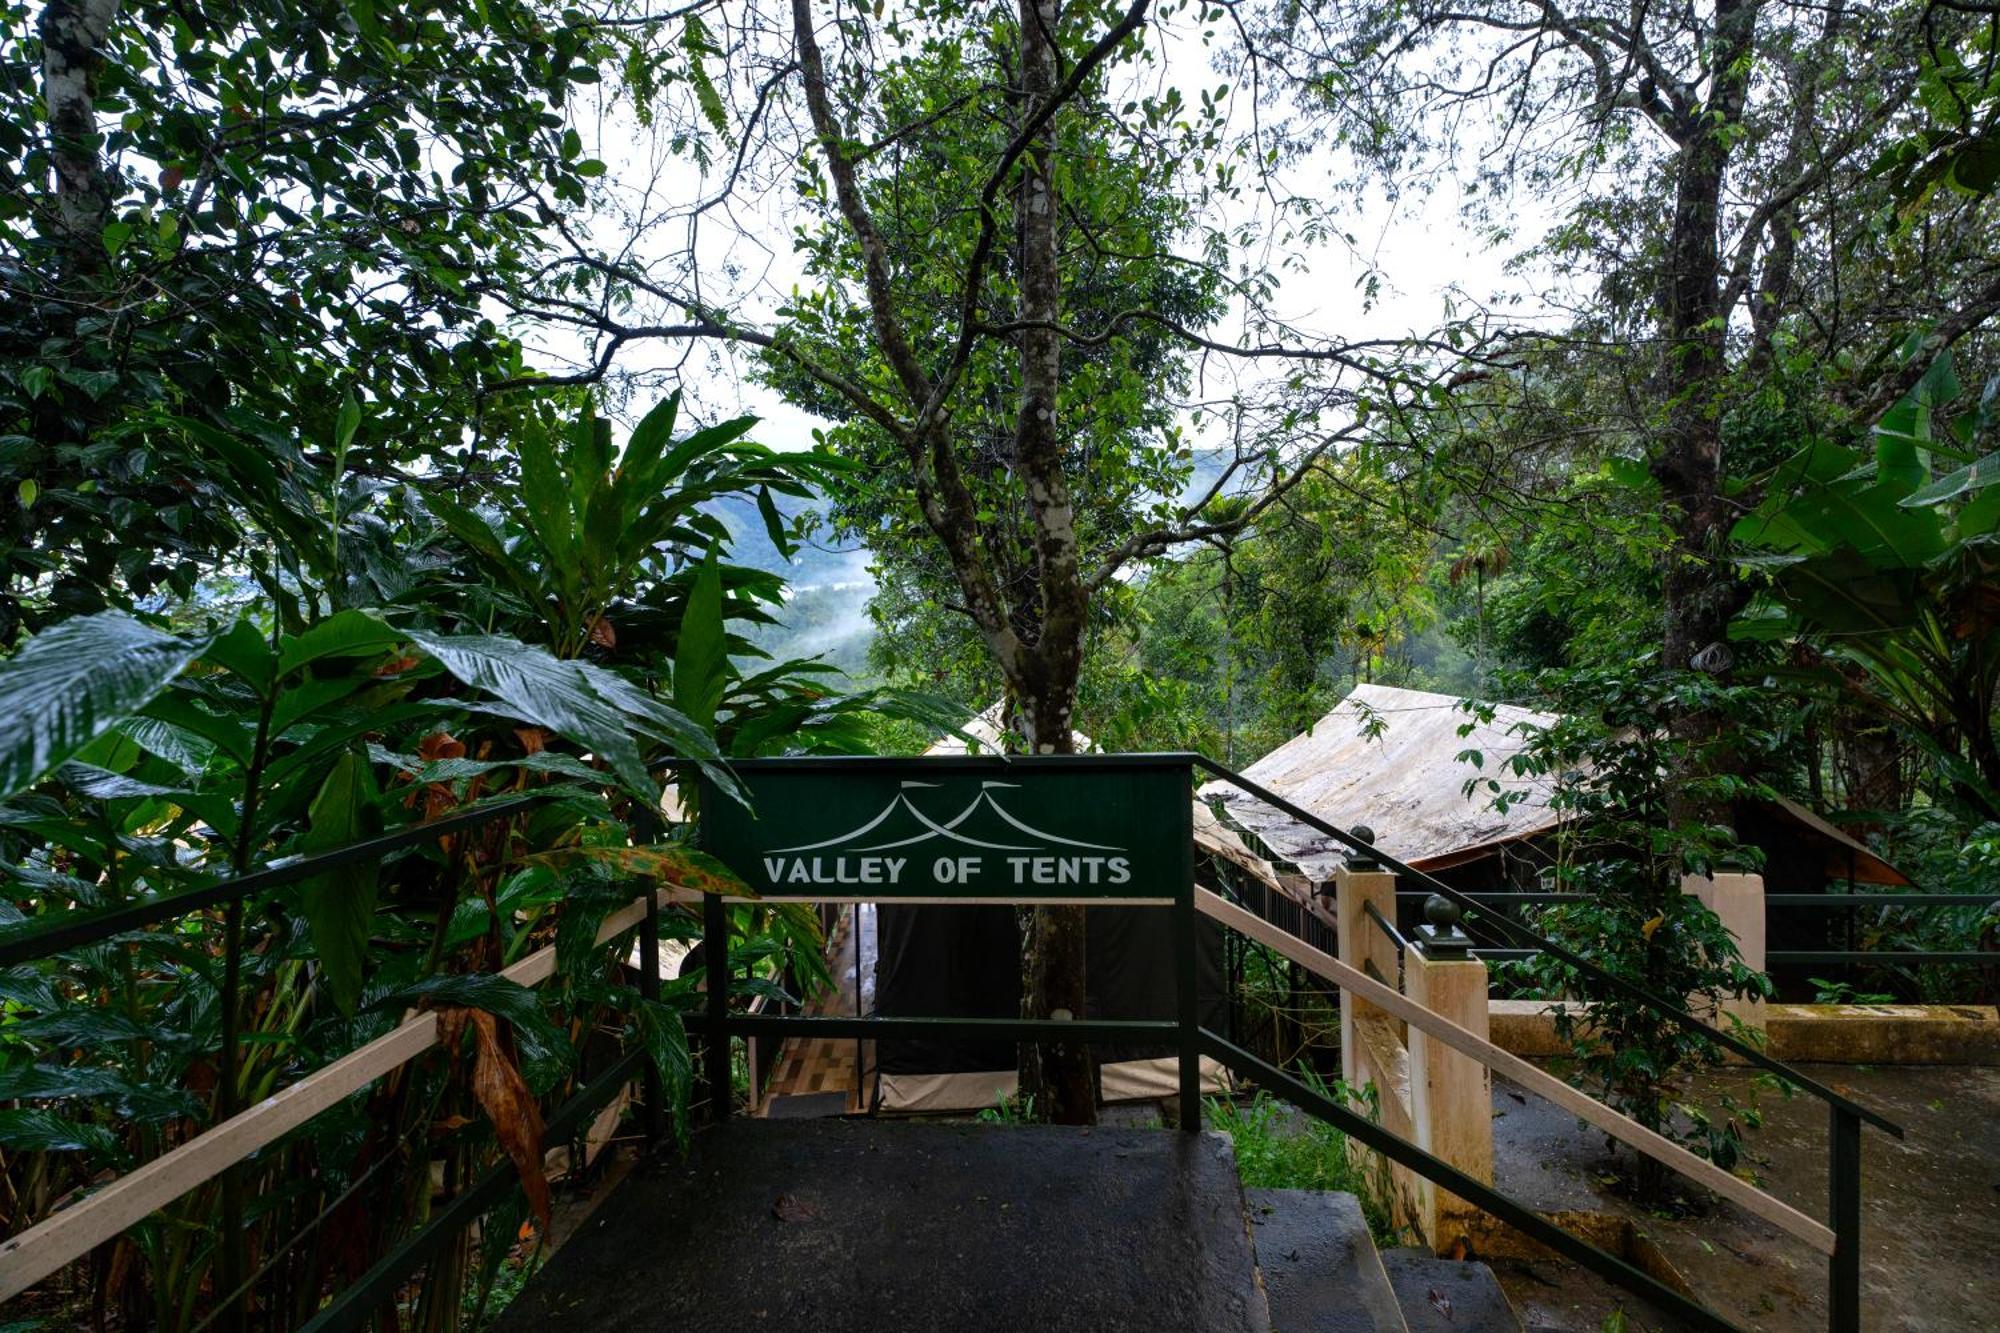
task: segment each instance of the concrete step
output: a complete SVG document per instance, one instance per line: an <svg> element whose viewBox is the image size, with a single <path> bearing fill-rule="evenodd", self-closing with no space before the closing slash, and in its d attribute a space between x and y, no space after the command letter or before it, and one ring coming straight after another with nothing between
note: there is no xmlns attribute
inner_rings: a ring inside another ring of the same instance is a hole
<svg viewBox="0 0 2000 1333"><path fill-rule="evenodd" d="M1155 1130L808 1119L739 1120L697 1135L686 1159L663 1157L636 1170L527 1284L495 1325L495 1333L539 1333L570 1328L612 1333L750 1328L801 1333L881 1333L884 1329L987 1331L1030 1329L1082 1333L1158 1333L1162 1330L1270 1333L1233 1153L1226 1136Z"/></svg>
<svg viewBox="0 0 2000 1333"><path fill-rule="evenodd" d="M1357 1200L1350 1194L1294 1189L1253 1189L1246 1191L1258 1266L1262 1275L1274 1333L1406 1333L1405 1322Z"/></svg>
<svg viewBox="0 0 2000 1333"><path fill-rule="evenodd" d="M1383 1252L1380 1258L1410 1333L1522 1333L1522 1325L1491 1269L1483 1263L1441 1259L1425 1249L1399 1248Z"/></svg>

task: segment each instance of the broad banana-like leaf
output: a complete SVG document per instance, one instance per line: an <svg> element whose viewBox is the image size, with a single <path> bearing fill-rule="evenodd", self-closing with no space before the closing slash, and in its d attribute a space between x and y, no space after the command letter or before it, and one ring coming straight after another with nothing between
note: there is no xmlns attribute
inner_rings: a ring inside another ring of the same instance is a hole
<svg viewBox="0 0 2000 1333"><path fill-rule="evenodd" d="M698 725L712 726L728 682L727 642L722 607L722 588L718 562L712 550L698 572L681 622L673 673L673 693L676 706Z"/></svg>
<svg viewBox="0 0 2000 1333"><path fill-rule="evenodd" d="M72 618L38 634L10 660L0 664L0 718L5 718L4 739L0 739L0 800L12 796L37 781L152 700L205 651L209 640L167 634L116 611Z"/></svg>
<svg viewBox="0 0 2000 1333"><path fill-rule="evenodd" d="M1899 503L1905 507L1931 506L2000 482L2000 452L1993 452L1951 473L1929 485L1923 486L1903 498Z"/></svg>
<svg viewBox="0 0 2000 1333"><path fill-rule="evenodd" d="M635 737L642 736L671 746L681 756L707 761L721 757L708 731L609 670L582 661L558 659L543 649L496 636L445 636L412 630L407 637L458 679L499 699L514 717L548 727L605 760L629 792L647 801L657 800L659 787L648 778Z"/></svg>
<svg viewBox="0 0 2000 1333"><path fill-rule="evenodd" d="M378 889L378 862L370 858L314 877L299 888L297 903L307 923L325 984L342 1013L352 1016L361 997ZM325 852L357 842L376 831L373 778L367 760L351 748L340 755L310 805L308 830L298 839L298 851L307 854Z"/></svg>

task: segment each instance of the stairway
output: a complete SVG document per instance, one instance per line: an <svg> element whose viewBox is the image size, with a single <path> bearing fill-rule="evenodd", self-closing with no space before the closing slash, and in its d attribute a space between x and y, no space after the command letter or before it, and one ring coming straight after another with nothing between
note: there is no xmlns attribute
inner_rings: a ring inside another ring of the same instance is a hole
<svg viewBox="0 0 2000 1333"><path fill-rule="evenodd" d="M820 1119L735 1121L698 1134L685 1158L666 1152L627 1175L530 1280L492 1327L495 1333L544 1333L555 1327L614 1333L752 1328L801 1333L880 1333L889 1329L1048 1330L1105 1333L1521 1333L1487 1269L1398 1250L1379 1255L1352 1196L1303 1190L1243 1190L1228 1137L1153 1129Z"/></svg>
<svg viewBox="0 0 2000 1333"><path fill-rule="evenodd" d="M1521 1333L1521 1325L1491 1270L1481 1263L1441 1259L1420 1248L1378 1251L1353 1195L1308 1190L1254 1189L1245 1191L1258 1264L1266 1294L1273 1333Z"/></svg>

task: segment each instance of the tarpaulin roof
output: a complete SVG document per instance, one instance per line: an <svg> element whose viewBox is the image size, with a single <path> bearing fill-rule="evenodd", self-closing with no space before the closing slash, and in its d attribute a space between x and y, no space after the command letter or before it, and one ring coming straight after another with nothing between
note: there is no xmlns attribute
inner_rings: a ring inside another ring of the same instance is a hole
<svg viewBox="0 0 2000 1333"><path fill-rule="evenodd" d="M1358 686L1318 722L1246 769L1243 775L1340 828L1370 827L1382 851L1421 870L1439 870L1491 854L1504 844L1550 832L1563 817L1547 806L1554 778L1522 778L1507 771L1507 760L1524 750L1533 732L1557 721L1555 716L1509 705L1495 705L1490 722L1476 717L1454 696L1370 684ZM1201 796L1220 799L1234 820L1317 880L1329 878L1346 853L1343 845L1248 796L1224 781L1204 786ZM1898 885L1908 880L1861 844L1793 802L1780 799L1774 807L1811 841L1826 848L1828 873L1845 876L1851 860L1855 880ZM1487 778L1522 796L1497 810Z"/></svg>

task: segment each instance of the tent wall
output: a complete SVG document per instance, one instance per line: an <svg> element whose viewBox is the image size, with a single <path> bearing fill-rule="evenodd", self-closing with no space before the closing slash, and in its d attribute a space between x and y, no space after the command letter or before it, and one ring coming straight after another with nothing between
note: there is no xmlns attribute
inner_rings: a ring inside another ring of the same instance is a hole
<svg viewBox="0 0 2000 1333"><path fill-rule="evenodd" d="M1014 1017L1020 1013L1020 938L1014 910L1008 907L900 906L884 903L877 908L878 949L875 1013L895 1017ZM1111 1019L1175 1019L1173 912L1163 908L1090 907L1086 921L1087 1017ZM1015 1044L940 1037L917 1041L882 1041L877 1044L877 1065L884 1078L945 1074L1013 1072L1018 1059ZM1225 1028L1227 1008L1220 927L1204 918L1198 921L1198 990L1202 1022L1216 1031ZM1173 1055L1170 1045L1095 1047L1101 1065Z"/></svg>

